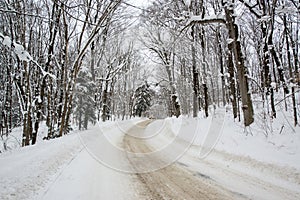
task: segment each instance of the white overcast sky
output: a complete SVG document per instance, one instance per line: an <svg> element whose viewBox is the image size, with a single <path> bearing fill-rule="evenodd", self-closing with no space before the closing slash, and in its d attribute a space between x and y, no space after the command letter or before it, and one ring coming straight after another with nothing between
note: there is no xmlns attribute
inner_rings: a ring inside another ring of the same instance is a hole
<svg viewBox="0 0 300 200"><path fill-rule="evenodd" d="M141 56L143 57L143 61L142 66L141 73L143 73L147 74L147 77L145 77L146 80L151 83L154 82L159 82L156 80L158 79L154 77L156 73L157 72L154 72L157 65L157 64L152 61L156 58L154 58L153 59L149 52L143 48L146 48L138 42L136 44L136 48L140 49ZM152 2L156 0L128 0L127 2L132 5L137 7L144 8ZM137 14L141 12L141 10L133 8L132 8L135 14ZM132 35L133 38L134 36L137 40L137 34Z"/></svg>
<svg viewBox="0 0 300 200"><path fill-rule="evenodd" d="M142 7L148 5L151 0L130 0L127 2L135 6Z"/></svg>

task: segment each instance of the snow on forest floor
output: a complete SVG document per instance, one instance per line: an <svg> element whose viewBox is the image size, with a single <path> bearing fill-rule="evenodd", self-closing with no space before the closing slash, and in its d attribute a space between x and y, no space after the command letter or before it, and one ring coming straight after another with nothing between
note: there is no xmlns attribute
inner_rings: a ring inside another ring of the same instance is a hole
<svg viewBox="0 0 300 200"><path fill-rule="evenodd" d="M197 129L197 134L192 146L187 153L188 157L199 158L195 161L184 156L177 162L181 163L190 170L195 171L201 171L201 173L221 183L225 187L232 190L237 191L254 199L278 199L278 197L272 195L270 191L273 186L274 191L280 189L278 187L297 192L299 195L300 189L300 131L299 127L292 127L289 132L283 130L281 134L275 130L279 130L282 123L273 124L274 133L267 136L257 123L253 125L246 131L240 123L233 122L230 114L226 114L226 110L216 110L216 115L223 112L225 113L223 124L221 126L220 132L216 131L218 125L213 123L213 115L206 119L197 120L188 118L187 120L172 118L167 119L170 127L174 133L183 132L191 132ZM216 142L211 144L213 149L203 156L202 151L202 147L209 138L217 139ZM258 182L254 181L257 187L254 187L243 181L243 176L247 176L249 183L253 177L261 180ZM148 128L157 130L164 122L157 121L152 124L153 128ZM241 180L232 174L232 170L236 173L240 174ZM253 190L259 196L254 196ZM213 170L217 166L219 170ZM218 137L212 136L217 133ZM272 186L265 186L271 183Z"/></svg>
<svg viewBox="0 0 300 200"><path fill-rule="evenodd" d="M214 147L215 150L245 157L259 161L284 167L284 166L293 167L300 171L300 126L294 127L287 124L284 114L279 112L278 117L272 125L268 122L264 122L256 120L254 124L250 126L250 128L245 129L241 122L235 122L232 118L231 114L220 108L217 112L225 112L224 121L221 127L218 138ZM215 124L211 124L213 115L212 115L207 118L199 119L198 120L189 118L184 120L173 118L166 119L172 128L173 132L178 132L181 128L186 132L194 131L195 127L197 127L197 134L193 143L196 146L201 146L205 140L206 136L211 134L214 129ZM264 128L273 129L272 132L267 134ZM189 124L185 124L183 128L181 126L182 121Z"/></svg>
<svg viewBox="0 0 300 200"><path fill-rule="evenodd" d="M300 132L299 127L293 128L285 126L282 131L282 125L285 119L279 112L278 119L272 126L273 132L266 133L260 120L245 131L241 124L232 120L230 114L221 109L216 111L216 114L206 119L194 119L182 117L178 119L170 118L163 120L156 120L149 124L145 130L146 133L163 131L167 134L160 134L157 141L151 138L148 142L150 146L158 148L167 143L173 137L177 135L186 140L190 140L189 133L196 132L193 144L189 150L175 163L182 168L189 171L203 179L216 182L237 197L255 199L298 199L300 194ZM39 140L37 145L13 150L0 154L0 199L57 199L57 197L65 199L140 199L139 180L135 175L131 175L113 170L98 162L84 146L80 136L88 138L99 133L99 126L97 125L88 130L81 132L74 132L61 138L48 141ZM106 130L108 134L120 132L109 139L118 146L124 134L120 130L120 123L124 131L143 119L136 119L119 123L112 122L100 123L101 130ZM207 151L204 155L202 145L204 146L208 144L213 147L213 151ZM124 156L111 154L116 161L123 162ZM96 151L108 152L100 144ZM264 123L270 129L270 124Z"/></svg>
<svg viewBox="0 0 300 200"><path fill-rule="evenodd" d="M108 199L106 193L108 192L114 195L118 200L123 195L120 191L130 183L127 179L126 175L119 173L99 164L86 150L80 139L79 134L85 135L91 132L96 133L100 131L97 125L88 130L80 132L75 130L70 134L63 137L52 140L45 140L39 139L37 145L11 150L1 154L0 155L0 200L13 199L62 199L67 194L67 199ZM66 179L68 180L77 179L71 176L76 174L80 177L85 176L92 181L89 182L78 180L79 185L74 185L74 181L69 185L65 185L59 190L55 189L56 193L63 196L47 196L48 192L61 176L63 172L68 172ZM74 191L81 191L86 187L95 189L95 193L91 194L82 194L74 193ZM91 185L93 180L97 179L103 184L99 185L94 185L96 188ZM104 124L107 127L115 126L114 122L108 122ZM22 134L15 131L14 135L20 135ZM72 167L70 170L70 163L72 163ZM72 193L77 196L73 198ZM116 187L117 183L119 183L119 187ZM138 119L129 121L137 121ZM12 142L12 144L17 145Z"/></svg>
<svg viewBox="0 0 300 200"><path fill-rule="evenodd" d="M4 153L0 155L0 195L1 199L25 199L30 198L35 195L35 192L44 187L49 182L53 181L57 173L59 173L68 163L72 161L73 156L77 154L82 148L76 134L72 134L58 139L42 142L36 145L17 149L13 151Z"/></svg>

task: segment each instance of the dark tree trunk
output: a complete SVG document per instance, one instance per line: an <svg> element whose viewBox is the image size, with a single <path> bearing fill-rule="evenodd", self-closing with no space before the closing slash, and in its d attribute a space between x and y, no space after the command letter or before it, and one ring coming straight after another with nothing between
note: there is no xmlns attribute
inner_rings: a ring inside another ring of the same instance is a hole
<svg viewBox="0 0 300 200"><path fill-rule="evenodd" d="M294 125L295 127L298 123L297 108L295 94L295 88L294 84L296 84L295 81L295 80L292 67L291 59L290 46L288 36L288 30L286 16L284 16L285 35L286 43L287 53L287 57L289 69L289 73L291 81L293 85L291 88L292 92L291 96L292 100L293 108L294 121ZM297 63L297 59L294 59L294 62ZM297 70L297 67L294 68ZM298 64L294 65L297 66L297 65ZM295 72L297 72L296 70Z"/></svg>
<svg viewBox="0 0 300 200"><path fill-rule="evenodd" d="M82 114L83 108L81 108L79 112L78 121L79 130L82 130L82 125L83 121L82 118ZM80 94L79 101L79 105L78 106L82 107L83 105L82 97Z"/></svg>
<svg viewBox="0 0 300 200"><path fill-rule="evenodd" d="M241 45L238 39L239 38L238 27L235 23L234 10L235 9L231 6L234 5L234 0L231 1L232 4L224 3L225 7L226 23L230 38L232 41L232 45L230 45L231 49L229 49L233 52L235 60L235 64L237 69L237 76L239 80L239 88L241 96L242 103L242 107L244 118L244 125L247 126L251 125L254 121L254 119L253 115L254 115L252 102L251 95L249 91L248 81L247 70L245 67L243 53L242 55Z"/></svg>
<svg viewBox="0 0 300 200"><path fill-rule="evenodd" d="M199 96L199 89L200 91L199 85L199 81L198 76L199 78L199 73L197 69L196 58L196 41L195 26L192 27L193 32L192 34L193 38L192 51L192 64L193 82L193 92L194 90L193 99L193 117L197 117L199 109L199 104L198 100Z"/></svg>
<svg viewBox="0 0 300 200"><path fill-rule="evenodd" d="M204 100L205 105L204 108L205 112L205 116L208 117L209 113L208 115L208 91L207 84L203 84L204 96L205 97Z"/></svg>
<svg viewBox="0 0 300 200"><path fill-rule="evenodd" d="M229 76L230 90L230 98L232 105L233 110L233 114L234 118L237 118L238 114L237 96L236 93L235 75L234 70L234 65L231 51L228 51L227 56L227 64Z"/></svg>
<svg viewBox="0 0 300 200"><path fill-rule="evenodd" d="M107 117L108 107L108 83L109 85L108 81L105 81L105 88L103 92L102 101L102 120L103 122L106 121L108 116Z"/></svg>
<svg viewBox="0 0 300 200"><path fill-rule="evenodd" d="M223 61L223 57L221 41L220 42L221 35L219 31L217 33L217 39L218 53L220 68L221 78L221 82L222 98L223 106L227 105L226 104L226 99L225 84L224 67Z"/></svg>

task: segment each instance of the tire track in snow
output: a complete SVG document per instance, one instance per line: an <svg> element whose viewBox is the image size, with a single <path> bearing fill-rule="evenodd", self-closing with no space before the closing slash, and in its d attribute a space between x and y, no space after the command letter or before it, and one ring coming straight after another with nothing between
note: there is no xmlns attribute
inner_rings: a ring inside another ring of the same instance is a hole
<svg viewBox="0 0 300 200"><path fill-rule="evenodd" d="M139 173L135 174L140 183L138 190L141 199L199 199L244 199L241 195L226 190L221 186L216 184L213 180L208 177L204 176L199 176L199 174L193 173L175 164L173 164L167 167L153 172L145 173ZM133 135L142 134L143 130L139 129L138 130L133 127L127 132L135 132L134 134L130 134L125 135L123 142L124 142L124 147L127 151L137 153L147 153L152 152L151 148L148 146L144 140L130 136ZM145 165L145 163L140 163L139 159L134 159L128 154L128 159L131 164L133 168L137 167L141 165ZM147 121L139 123L139 126L145 127L150 123ZM136 133L136 131L140 130L140 133ZM154 160L152 162L158 162L160 161Z"/></svg>
<svg viewBox="0 0 300 200"><path fill-rule="evenodd" d="M215 160L199 160L199 158L194 157L190 155L187 155L188 159L184 158L179 161L186 163L182 166L190 171L194 171L196 173L199 168L203 169L205 175L212 174L213 178L218 182L223 185L227 185L226 187L231 190L239 191L239 193L243 193L245 197L246 196L251 199L279 199L277 200L286 199L291 199L289 200L299 199L300 194L288 189L267 181L262 178L264 177L257 177L246 173L247 169L243 172L239 170L233 168L229 166L225 163ZM264 173L268 173L272 169L266 168ZM237 158L234 162L240 162ZM231 179L233 181L227 181Z"/></svg>

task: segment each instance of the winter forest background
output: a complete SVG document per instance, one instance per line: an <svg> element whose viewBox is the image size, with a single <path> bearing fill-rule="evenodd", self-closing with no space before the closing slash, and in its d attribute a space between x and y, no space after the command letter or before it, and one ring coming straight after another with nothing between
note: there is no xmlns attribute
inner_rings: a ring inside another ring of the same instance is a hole
<svg viewBox="0 0 300 200"><path fill-rule="evenodd" d="M206 0L153 0L142 8L137 8L125 0L78 0L74 1L62 0L0 0L0 135L5 150L10 149L6 142L15 128L22 127L22 138L16 138L22 146L35 144L42 123L46 123L47 131L45 139L60 137L69 132L75 124L80 130L88 128L88 123L107 120L126 119L136 116L159 118L186 115L193 117L208 117L215 107L226 107L227 111L232 113L232 120L241 121L246 128L254 122L261 123L266 135L272 131L271 127L278 114L282 112L287 116L285 124L291 127L299 126L300 110L299 90L300 82L299 59L299 40L300 6L297 0Z"/></svg>

